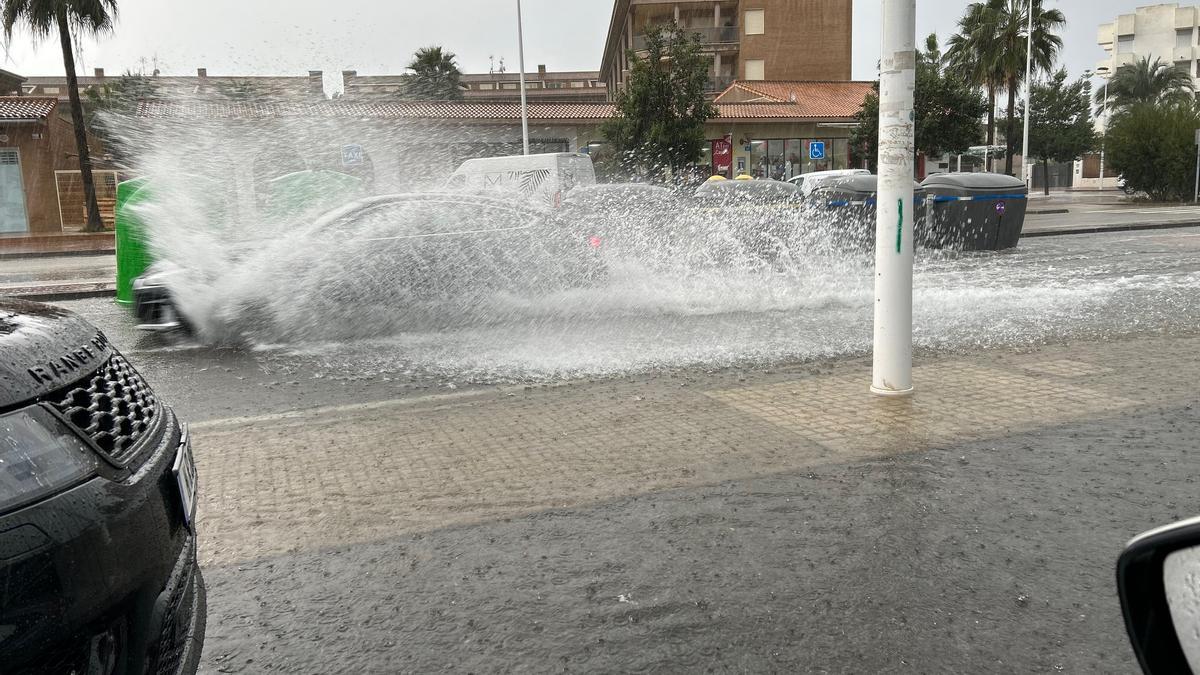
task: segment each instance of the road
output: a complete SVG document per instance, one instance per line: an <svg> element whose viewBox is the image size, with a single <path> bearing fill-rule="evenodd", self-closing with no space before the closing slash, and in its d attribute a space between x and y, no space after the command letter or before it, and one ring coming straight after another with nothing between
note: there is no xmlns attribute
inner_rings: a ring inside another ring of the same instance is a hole
<svg viewBox="0 0 1200 675"><path fill-rule="evenodd" d="M201 554L211 599L203 672L753 671L758 672L1129 672L1134 668L1113 590L1113 564L1123 542L1140 530L1198 512L1200 421L1193 384L1200 375L1200 229L1030 239L1013 253L990 256L929 256L917 262L918 398L896 405L868 397L869 264L859 259L827 264L793 275L615 279L610 288L510 315L507 321L365 340L221 349L134 334L128 314L102 299L64 302L101 326L194 427L201 478Z"/></svg>

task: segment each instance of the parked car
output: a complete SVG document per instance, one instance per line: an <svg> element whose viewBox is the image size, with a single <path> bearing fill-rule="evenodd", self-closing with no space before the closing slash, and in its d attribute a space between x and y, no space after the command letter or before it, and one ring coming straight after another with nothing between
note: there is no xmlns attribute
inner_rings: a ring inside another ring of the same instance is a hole
<svg viewBox="0 0 1200 675"><path fill-rule="evenodd" d="M870 175L870 171L863 169L849 169L845 170L831 170L806 173L791 178L788 182L800 188L802 198L807 198L818 188L832 179L855 175Z"/></svg>
<svg viewBox="0 0 1200 675"><path fill-rule="evenodd" d="M602 241L591 221L573 222L555 218L552 213L509 199L457 193L410 193L363 198L334 210L289 237L253 249L252 257L235 260L262 298L242 298L244 310L266 313L268 303L258 302L286 287L294 289L295 303L326 301L324 307L353 312L378 301L416 306L450 300L463 307L488 294L501 291L531 294L599 283L608 274L601 253ZM175 264L159 263L150 274L135 281L135 311L144 330L188 328L188 319L176 296L177 289L195 281L196 271L187 271ZM251 317L254 324L271 323L271 316ZM252 247L231 246L231 250L246 250Z"/></svg>
<svg viewBox="0 0 1200 675"><path fill-rule="evenodd" d="M1118 591L1128 634L1140 665L1147 675L1200 673L1200 516L1145 532L1131 540L1118 559L1117 568Z"/></svg>
<svg viewBox="0 0 1200 675"><path fill-rule="evenodd" d="M590 231L601 239L606 249L616 248L624 255L638 256L643 254L656 255L662 253L676 234L675 227L681 204L672 189L643 183L614 183L575 188L563 200L562 206L553 216L567 228L587 222Z"/></svg>
<svg viewBox="0 0 1200 675"><path fill-rule="evenodd" d="M78 673L195 673L205 633L206 591L196 557L195 505L197 481L188 431L137 371L95 327L68 311L34 303L0 299L0 501L0 670L7 674Z"/></svg>
<svg viewBox="0 0 1200 675"><path fill-rule="evenodd" d="M464 192L519 198L535 204L558 208L570 190L597 184L591 157L582 153L550 153L542 154L468 159L450 176L445 185L447 191Z"/></svg>

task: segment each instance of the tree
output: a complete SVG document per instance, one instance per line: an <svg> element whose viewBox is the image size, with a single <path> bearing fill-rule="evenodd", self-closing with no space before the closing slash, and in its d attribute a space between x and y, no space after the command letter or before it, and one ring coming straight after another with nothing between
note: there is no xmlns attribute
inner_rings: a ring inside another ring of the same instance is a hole
<svg viewBox="0 0 1200 675"><path fill-rule="evenodd" d="M987 95L987 109L986 142L989 147L995 144L996 123L995 114L997 91L1003 86L1004 75L1000 66L1002 58L1000 43L995 39L999 22L999 3L976 2L969 5L958 23L958 32L949 39L944 59L948 72L973 86L985 88Z"/></svg>
<svg viewBox="0 0 1200 675"><path fill-rule="evenodd" d="M652 28L646 35L645 59L632 50L627 54L632 68L626 86L616 97L617 116L602 125L601 132L627 172L645 171L653 175L668 169L673 173L699 160L705 140L705 122L717 114L716 107L706 98L705 90L712 59L701 53L699 37L673 24Z"/></svg>
<svg viewBox="0 0 1200 675"><path fill-rule="evenodd" d="M1028 27L1031 4L1033 13L1032 64L1034 73L1042 72L1049 73L1062 47L1062 38L1053 33L1065 24L1065 18L1062 12L1056 9L1044 9L1042 0L989 0L999 12L998 32L995 38L1002 48L999 66L1004 75L1005 87L1008 99L1007 108L1008 123L1007 134L1009 140L1013 138L1015 120L1016 98L1024 78L1028 48ZM1013 174L1013 157L1016 145L1010 141L1006 149L1005 173Z"/></svg>
<svg viewBox="0 0 1200 675"><path fill-rule="evenodd" d="M96 34L111 31L117 15L117 0L0 0L0 19L3 23L5 39L11 41L14 28L24 26L36 40L46 39L53 33L57 33L63 55L69 99L88 217L86 232L102 231L103 227L97 200L87 136L87 129L77 79L73 49L73 39L85 33Z"/></svg>
<svg viewBox="0 0 1200 675"><path fill-rule="evenodd" d="M1084 78L1068 83L1066 69L1060 69L1049 80L1033 84L1031 90L1030 137L1030 148L1023 150L1027 161L1032 158L1040 159L1043 165L1045 180L1045 193L1049 195L1049 161L1066 162L1072 161L1095 147L1096 137L1090 114L1090 83Z"/></svg>
<svg viewBox="0 0 1200 675"><path fill-rule="evenodd" d="M84 109L86 126L103 140L106 149L112 153L119 163L123 163L125 152L123 135L118 132L120 127L135 113L138 100L158 97L159 85L154 79L143 74L126 71L121 77L114 81L91 87L85 93Z"/></svg>
<svg viewBox="0 0 1200 675"><path fill-rule="evenodd" d="M408 67L413 73L406 76L405 96L416 100L461 100L463 96L461 85L461 71L456 62L456 55L437 46L418 49Z"/></svg>
<svg viewBox="0 0 1200 675"><path fill-rule="evenodd" d="M1007 121L1006 137L1012 138L1015 120L1016 98L1024 79L1026 60L1029 14L1032 3L1033 19L1033 71L1049 73L1062 46L1062 39L1053 33L1065 24L1064 14L1056 9L1044 9L1042 0L987 0L970 4L959 24L961 33L951 38L947 59L954 72L968 81L986 86L989 93L989 145L993 144L994 94L999 88L1007 92ZM1015 145L1008 143L1004 172L1012 174Z"/></svg>
<svg viewBox="0 0 1200 675"><path fill-rule="evenodd" d="M1107 95L1110 110L1122 110L1139 103L1164 104L1190 101L1194 95L1194 82L1187 71L1166 63L1156 57L1152 63L1149 57L1143 57L1133 63L1119 66L1109 81ZM1102 114L1105 101L1105 93L1102 88L1095 93L1095 102Z"/></svg>
<svg viewBox="0 0 1200 675"><path fill-rule="evenodd" d="M1195 151L1194 138L1195 130L1200 128L1200 114L1194 105L1179 103L1160 104L1152 103L1136 103L1116 114L1107 134L1106 142L1108 158L1114 168L1124 176L1130 189L1145 192L1155 201L1183 201L1193 197Z"/></svg>
<svg viewBox="0 0 1200 675"><path fill-rule="evenodd" d="M926 51L918 52L914 112L916 149L927 156L939 156L946 152L961 153L977 142L982 134L980 120L984 113L985 104L977 89L942 69L939 46L936 35L930 35L926 41ZM877 84L875 90L868 95L863 107L856 117L858 124L851 132L850 142L856 164L865 159L872 169L876 169L878 150L879 99Z"/></svg>

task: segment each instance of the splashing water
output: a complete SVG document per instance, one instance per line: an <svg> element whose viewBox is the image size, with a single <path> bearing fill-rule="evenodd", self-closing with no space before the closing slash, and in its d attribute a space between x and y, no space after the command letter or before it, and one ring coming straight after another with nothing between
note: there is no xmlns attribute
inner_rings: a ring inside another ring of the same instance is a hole
<svg viewBox="0 0 1200 675"><path fill-rule="evenodd" d="M864 245L873 226L822 210L759 204L714 206L653 189L609 190L549 212L472 196L445 197L435 187L400 199L382 200L342 218L317 216L334 201L401 192L407 187L379 180L362 190L280 217L242 193L222 193L222 159L196 164L197 146L211 147L222 126L188 128L188 143L174 130L142 129L139 163L156 178L155 199L141 211L155 255L184 271L170 280L171 290L203 343L241 344L320 361L324 372L348 375L429 371L469 381L597 375L682 366L716 367L856 354L870 348L873 256ZM914 293L916 345L938 349L962 349L1157 332L1194 331L1200 323L1198 247L1175 248L1150 237L1099 235L1023 241L1018 250L994 255L918 251ZM248 134L237 148L244 157L263 153L282 136Z"/></svg>

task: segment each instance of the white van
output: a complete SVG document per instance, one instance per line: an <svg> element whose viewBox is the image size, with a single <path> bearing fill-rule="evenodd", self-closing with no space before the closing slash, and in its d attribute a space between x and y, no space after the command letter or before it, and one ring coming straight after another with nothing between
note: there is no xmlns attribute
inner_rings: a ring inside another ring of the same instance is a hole
<svg viewBox="0 0 1200 675"><path fill-rule="evenodd" d="M803 198L807 198L818 187L824 182L831 179L854 175L870 175L870 171L863 169L846 169L844 170L834 170L805 173L791 178L788 182L793 184L800 188L801 194Z"/></svg>
<svg viewBox="0 0 1200 675"><path fill-rule="evenodd" d="M596 179L590 155L580 153L551 153L544 154L468 159L448 178L446 186L449 190L483 193L496 193L506 196L515 196L556 208L560 205L565 194L576 187L596 185Z"/></svg>

